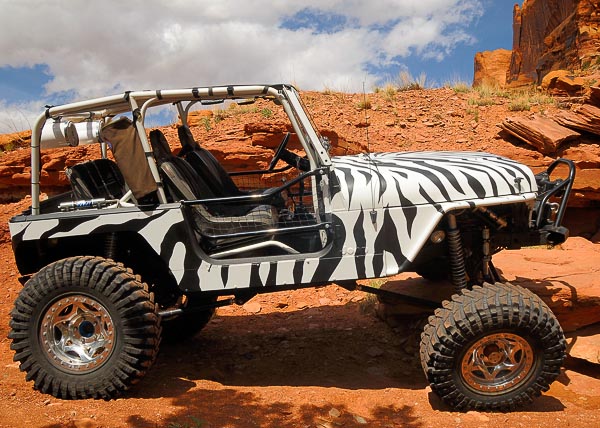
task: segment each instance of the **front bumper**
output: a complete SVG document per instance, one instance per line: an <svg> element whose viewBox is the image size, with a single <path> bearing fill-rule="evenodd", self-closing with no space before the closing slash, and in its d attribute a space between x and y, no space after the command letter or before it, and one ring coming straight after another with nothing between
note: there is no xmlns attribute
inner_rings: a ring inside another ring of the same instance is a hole
<svg viewBox="0 0 600 428"><path fill-rule="evenodd" d="M557 245L565 241L569 235L568 229L562 225L562 223L575 177L575 164L570 160L561 158L554 161L547 170L535 176L539 191L535 204L532 220L532 227L540 232L541 243L552 245ZM566 165L568 168L568 174L566 178L557 178L553 180L552 176L555 170L560 165Z"/></svg>

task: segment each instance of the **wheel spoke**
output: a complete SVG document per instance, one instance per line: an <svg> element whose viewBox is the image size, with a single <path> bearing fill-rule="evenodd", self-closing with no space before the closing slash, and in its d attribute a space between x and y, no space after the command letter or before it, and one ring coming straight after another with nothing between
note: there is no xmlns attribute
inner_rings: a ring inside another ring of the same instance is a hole
<svg viewBox="0 0 600 428"><path fill-rule="evenodd" d="M104 306L91 297L80 295L73 295L57 300L46 312L43 325L40 334L46 346L46 351L52 362L68 370L80 373L97 368L105 362L112 351L114 343L114 334L112 318Z"/></svg>
<svg viewBox="0 0 600 428"><path fill-rule="evenodd" d="M533 366L531 347L523 338L511 333L499 333L483 337L471 346L463 358L461 366L461 373L468 386L480 392L498 393L513 387L527 377Z"/></svg>
<svg viewBox="0 0 600 428"><path fill-rule="evenodd" d="M90 353L88 349L80 343L75 343L69 346L65 346L63 350L64 350L66 354L70 355L71 354L75 354L81 363L88 363L94 360L94 355Z"/></svg>
<svg viewBox="0 0 600 428"><path fill-rule="evenodd" d="M507 359L512 365L516 365L520 362L516 360L516 356L520 351L521 353L520 359L524 358L524 353L526 352L520 343L516 342L512 342L507 348Z"/></svg>
<svg viewBox="0 0 600 428"><path fill-rule="evenodd" d="M69 324L65 322L58 322L60 323L55 323L52 327L58 330L60 334L60 335L59 339L63 341L71 336L70 327L69 329Z"/></svg>
<svg viewBox="0 0 600 428"><path fill-rule="evenodd" d="M469 371L473 376L477 376L476 373L482 373L483 377L488 380L493 380L495 377L493 373L490 373L489 368L475 349L472 354L472 358L470 360L468 365Z"/></svg>

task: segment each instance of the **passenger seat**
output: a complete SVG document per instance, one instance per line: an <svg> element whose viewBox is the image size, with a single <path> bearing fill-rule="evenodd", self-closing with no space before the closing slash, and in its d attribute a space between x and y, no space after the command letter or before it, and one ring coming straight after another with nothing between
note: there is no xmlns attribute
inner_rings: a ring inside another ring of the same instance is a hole
<svg viewBox="0 0 600 428"><path fill-rule="evenodd" d="M75 165L66 169L65 173L70 182L74 198L77 200L86 200L98 198L113 199L120 199L126 192L126 186L124 178L116 163L109 159L97 159Z"/></svg>

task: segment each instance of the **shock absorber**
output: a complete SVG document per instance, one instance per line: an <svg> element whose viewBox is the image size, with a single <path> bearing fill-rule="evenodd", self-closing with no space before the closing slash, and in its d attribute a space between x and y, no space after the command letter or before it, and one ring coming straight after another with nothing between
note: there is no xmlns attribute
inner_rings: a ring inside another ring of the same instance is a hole
<svg viewBox="0 0 600 428"><path fill-rule="evenodd" d="M457 226L456 216L453 214L448 214L447 219L448 225L447 238L449 255L450 259L451 277L452 282L457 292L460 292L467 287L467 280L464 254L460 232Z"/></svg>
<svg viewBox="0 0 600 428"><path fill-rule="evenodd" d="M106 258L114 260L116 256L117 252L117 244L118 238L117 233L111 232L106 235L104 246L104 254Z"/></svg>
<svg viewBox="0 0 600 428"><path fill-rule="evenodd" d="M482 231L482 239L483 243L482 248L483 257L482 264L482 272L484 280L490 280L490 270L491 272L490 265L491 260L490 249L490 230L488 227L484 227Z"/></svg>

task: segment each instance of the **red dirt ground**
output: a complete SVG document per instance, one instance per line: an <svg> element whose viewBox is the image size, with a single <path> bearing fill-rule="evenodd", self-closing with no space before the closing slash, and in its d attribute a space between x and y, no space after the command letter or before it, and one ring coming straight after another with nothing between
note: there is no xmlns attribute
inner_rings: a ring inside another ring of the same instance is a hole
<svg viewBox="0 0 600 428"><path fill-rule="evenodd" d="M349 292L334 286L257 296L247 307L222 307L203 332L188 342L176 345L164 343L156 363L147 376L123 397L116 400L63 401L34 391L12 359L7 337L9 313L20 286L10 244L0 236L0 273L5 291L0 294L0 416L0 427L56 428L139 427L195 428L200 427L417 427L461 427L472 428L485 426L526 427L600 427L600 367L574 359L568 360L564 371L548 392L521 411L510 413L453 412L431 393L420 367L416 350L418 333L409 325L394 330L375 317L370 299L360 292ZM0 223L5 224L9 217L28 204L23 202L0 205ZM528 260L510 257L510 266L499 265L499 269L525 271ZM557 257L546 250L539 249L539 257Z"/></svg>

